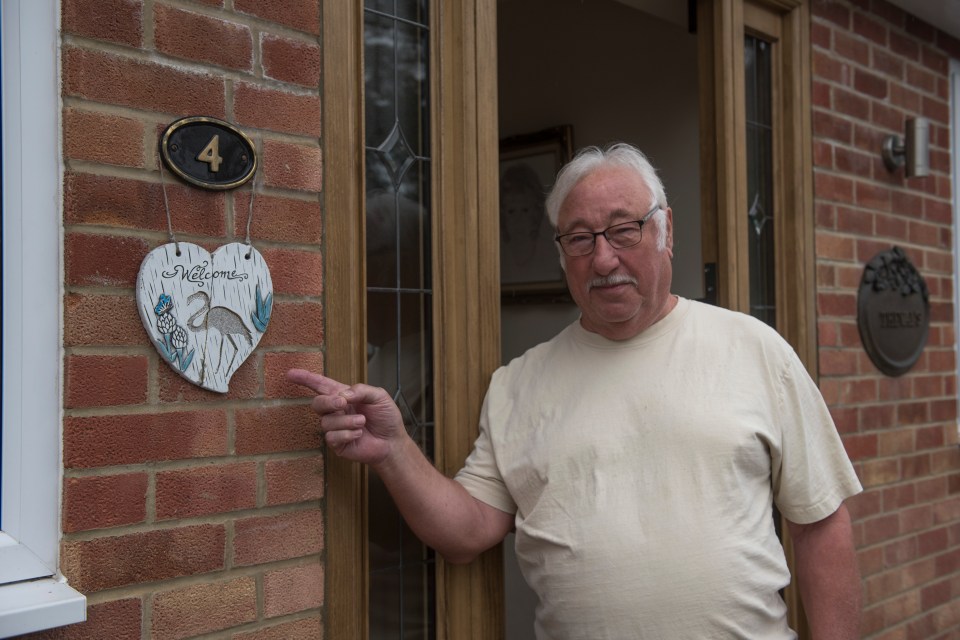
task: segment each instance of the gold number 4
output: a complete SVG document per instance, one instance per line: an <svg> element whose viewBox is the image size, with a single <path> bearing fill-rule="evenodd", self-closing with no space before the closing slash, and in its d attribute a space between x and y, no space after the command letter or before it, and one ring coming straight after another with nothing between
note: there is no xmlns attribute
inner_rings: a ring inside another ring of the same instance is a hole
<svg viewBox="0 0 960 640"><path fill-rule="evenodd" d="M211 172L217 172L223 159L219 154L219 135L214 135L203 150L197 156L197 161L209 163Z"/></svg>

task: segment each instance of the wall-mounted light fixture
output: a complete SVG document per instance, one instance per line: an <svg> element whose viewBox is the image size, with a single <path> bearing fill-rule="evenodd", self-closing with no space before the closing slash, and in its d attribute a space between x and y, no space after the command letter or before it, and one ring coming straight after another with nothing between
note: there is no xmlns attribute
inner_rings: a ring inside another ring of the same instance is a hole
<svg viewBox="0 0 960 640"><path fill-rule="evenodd" d="M930 175L929 158L929 120L922 117L906 119L905 139L898 135L891 135L884 139L882 150L882 157L887 168L891 173L906 163L906 177L924 177Z"/></svg>

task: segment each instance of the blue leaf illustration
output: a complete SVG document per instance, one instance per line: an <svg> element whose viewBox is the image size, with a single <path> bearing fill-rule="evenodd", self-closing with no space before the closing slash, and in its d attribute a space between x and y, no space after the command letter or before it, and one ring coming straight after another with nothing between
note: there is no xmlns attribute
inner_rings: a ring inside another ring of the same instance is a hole
<svg viewBox="0 0 960 640"><path fill-rule="evenodd" d="M195 350L191 350L189 354L185 358L181 359L181 370L184 371L188 368L195 354Z"/></svg>
<svg viewBox="0 0 960 640"><path fill-rule="evenodd" d="M256 312L251 314L251 320L254 326L260 333L264 333L270 320L272 309L272 304L273 298L272 293L268 294L265 299L261 297L261 292L259 282L256 287Z"/></svg>

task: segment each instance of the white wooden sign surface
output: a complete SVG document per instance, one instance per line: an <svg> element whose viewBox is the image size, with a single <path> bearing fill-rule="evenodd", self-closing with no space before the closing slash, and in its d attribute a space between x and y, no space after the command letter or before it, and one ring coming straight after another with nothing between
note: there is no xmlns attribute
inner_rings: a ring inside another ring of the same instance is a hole
<svg viewBox="0 0 960 640"><path fill-rule="evenodd" d="M142 322L155 347L167 363L180 375L201 387L221 393L227 392L230 378L256 347L267 327L272 309L273 291L269 270L260 253L250 245L239 243L226 244L210 254L205 248L189 243L179 242L180 256L174 243L163 245L150 252L142 263L137 282L137 303Z"/></svg>

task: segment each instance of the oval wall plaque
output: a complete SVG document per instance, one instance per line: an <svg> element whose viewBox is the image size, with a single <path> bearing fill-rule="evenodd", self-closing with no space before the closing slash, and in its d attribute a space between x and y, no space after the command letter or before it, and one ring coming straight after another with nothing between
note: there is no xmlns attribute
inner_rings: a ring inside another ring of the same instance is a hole
<svg viewBox="0 0 960 640"><path fill-rule="evenodd" d="M171 123L163 133L160 143L161 155L166 166L180 178L196 186L214 190L232 189L246 183L255 173L257 162L255 148L250 138L232 124L215 118L203 116L190 116Z"/></svg>
<svg viewBox="0 0 960 640"><path fill-rule="evenodd" d="M877 368L888 376L898 376L904 374L917 362L925 347L929 330L929 294L926 283L902 250L894 246L891 250L879 253L865 265L858 294L858 328L866 352Z"/></svg>

